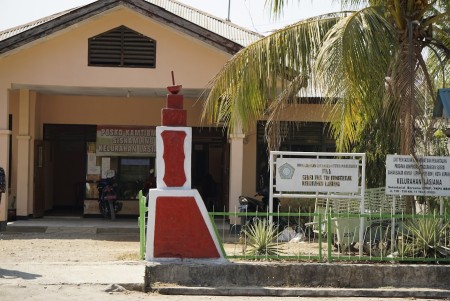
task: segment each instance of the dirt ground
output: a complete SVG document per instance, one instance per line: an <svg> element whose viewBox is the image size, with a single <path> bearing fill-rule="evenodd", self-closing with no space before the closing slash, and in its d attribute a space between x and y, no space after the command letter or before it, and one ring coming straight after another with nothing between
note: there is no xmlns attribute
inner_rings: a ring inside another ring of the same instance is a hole
<svg viewBox="0 0 450 301"><path fill-rule="evenodd" d="M93 234L71 233L19 233L15 234L10 233L6 234L0 234L0 254L2 254L2 258L0 262L11 263L27 260L31 262L98 262L121 261L139 260L139 238L137 234ZM318 251L318 243L299 242L285 244L283 248L286 253L308 255L316 255ZM224 245L224 249L228 255L235 256L243 255L243 245L236 242L229 242Z"/></svg>
<svg viewBox="0 0 450 301"><path fill-rule="evenodd" d="M2 278L7 280L8 275L2 275L3 268L13 265L20 270L20 265L35 264L58 264L63 268L68 264L77 264L109 262L122 262L139 261L139 239L138 234L105 234L71 233L55 232L57 233L0 233L0 300L4 301L13 300L81 300L85 299L98 300L120 300L124 301L147 300L217 300L223 301L234 300L243 300L238 296L173 296L159 295L155 293L147 293L125 289L112 292L110 286L98 284L86 284L78 285L59 283L55 285L44 284L46 285L23 282L19 285L11 285L6 281L2 283ZM271 300L282 300L274 297L247 297L246 299L258 301ZM299 300L296 298L284 298L283 300ZM233 248L232 244L226 248Z"/></svg>
<svg viewBox="0 0 450 301"><path fill-rule="evenodd" d="M169 296L124 289L115 290L111 285L93 284L80 284L82 285L60 283L52 285L35 284L24 281L19 285L11 285L6 281L2 283L2 278L7 280L7 275L1 274L9 269L3 270L12 264L19 270L21 265L41 263L58 264L63 268L67 264L73 265L78 263L127 262L139 262L139 239L137 234L99 234L77 233L0 233L0 300L4 301L15 300L29 300L33 301L46 300L81 300L85 299L98 300L118 300L125 301L148 300L184 301L205 300L228 301L243 300L243 296ZM300 300L296 297L254 297L248 296L244 299L251 301ZM291 248L301 248L301 253L310 248L317 248L317 245L303 242L292 244ZM334 300L344 300L344 298L317 298L300 298L305 301ZM345 298L345 301L374 301L378 298ZM240 245L226 244L225 249L229 252L240 249ZM399 298L387 298L383 300L407 300Z"/></svg>
<svg viewBox="0 0 450 301"><path fill-rule="evenodd" d="M105 234L71 233L57 232L55 233L0 233L0 253L2 256L0 262L11 263L27 260L31 262L102 262L139 260L139 249L140 247L138 234ZM300 242L283 243L281 248L284 255L318 256L319 246L317 242L300 241ZM224 249L227 255L232 256L243 256L243 244L239 243L238 239L228 239L224 245ZM323 242L322 247L324 252L326 252L327 244Z"/></svg>
<svg viewBox="0 0 450 301"><path fill-rule="evenodd" d="M56 233L8 233L0 234L0 253L2 257L0 262L12 263L20 261L41 262L97 262L139 260L139 235L113 234Z"/></svg>
<svg viewBox="0 0 450 301"><path fill-rule="evenodd" d="M45 284L37 283L30 277L30 282L25 278L17 280L18 284L14 284L14 274L23 275L32 275L23 272L24 267L38 264L44 270L47 263L52 266L59 266L61 270L70 265L109 262L134 261L139 260L139 240L138 235L121 235L78 233L65 233L61 232L51 233L0 233L0 300L4 301L13 300L79 300L87 299L96 300L142 300L158 296L141 292L126 290L109 292L110 286L98 284L86 284L78 285L64 283L52 284Z"/></svg>

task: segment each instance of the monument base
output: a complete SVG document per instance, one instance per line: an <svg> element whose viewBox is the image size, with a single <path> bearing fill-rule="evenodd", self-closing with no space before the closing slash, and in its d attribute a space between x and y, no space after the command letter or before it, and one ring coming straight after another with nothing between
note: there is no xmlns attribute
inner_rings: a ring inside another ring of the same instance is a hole
<svg viewBox="0 0 450 301"><path fill-rule="evenodd" d="M222 260L224 259L223 253L215 233L212 223L200 194L195 189L185 190L171 190L151 189L149 194L147 234L146 260L152 261L165 260L195 259Z"/></svg>

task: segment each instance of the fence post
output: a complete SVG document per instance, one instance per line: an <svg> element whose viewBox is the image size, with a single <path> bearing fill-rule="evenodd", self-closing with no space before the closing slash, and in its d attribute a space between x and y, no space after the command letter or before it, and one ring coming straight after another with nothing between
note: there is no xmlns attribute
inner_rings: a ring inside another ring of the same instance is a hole
<svg viewBox="0 0 450 301"><path fill-rule="evenodd" d="M145 230L145 226L146 218L145 220L147 210L146 205L146 198L147 197L143 196L142 190L140 190L138 195L139 207L139 216L138 221L139 225L140 237L140 258L144 260L145 254L145 247L146 241Z"/></svg>
<svg viewBox="0 0 450 301"><path fill-rule="evenodd" d="M319 228L318 226L319 231L318 232L319 236L318 240L319 244L319 261L322 262L323 260L323 256L322 241L322 237L323 233L322 228L322 215L320 212L318 215L318 222Z"/></svg>
<svg viewBox="0 0 450 301"><path fill-rule="evenodd" d="M332 234L333 236L332 229L332 222L331 213L330 211L327 215L327 244L328 248L327 253L327 259L328 263L331 263L332 261Z"/></svg>
<svg viewBox="0 0 450 301"><path fill-rule="evenodd" d="M396 246L396 239L395 235L396 229L396 221L395 217L396 211L396 197L397 196L393 195L391 214L391 254L393 254Z"/></svg>

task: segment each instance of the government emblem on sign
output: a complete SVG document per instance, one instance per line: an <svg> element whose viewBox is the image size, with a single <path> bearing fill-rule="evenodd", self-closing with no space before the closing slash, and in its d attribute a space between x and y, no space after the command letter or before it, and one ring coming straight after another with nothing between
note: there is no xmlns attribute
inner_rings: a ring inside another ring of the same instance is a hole
<svg viewBox="0 0 450 301"><path fill-rule="evenodd" d="M284 163L284 164L280 166L278 170L279 170L280 178L283 179L292 179L292 178L294 174L295 168L289 164L288 163Z"/></svg>

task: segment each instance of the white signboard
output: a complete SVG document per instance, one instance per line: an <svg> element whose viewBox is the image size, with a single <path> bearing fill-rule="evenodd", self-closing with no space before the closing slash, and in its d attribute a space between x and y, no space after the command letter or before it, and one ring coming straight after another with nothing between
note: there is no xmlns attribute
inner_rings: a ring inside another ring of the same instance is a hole
<svg viewBox="0 0 450 301"><path fill-rule="evenodd" d="M292 158L278 158L276 162L277 169L276 172L276 184L275 186L277 191L308 192L358 192L359 161L352 159L322 159Z"/></svg>
<svg viewBox="0 0 450 301"><path fill-rule="evenodd" d="M432 156L418 157L416 161L412 156L404 155L388 155L386 161L386 194L393 195L411 195L434 196L450 196L450 157L442 157Z"/></svg>

